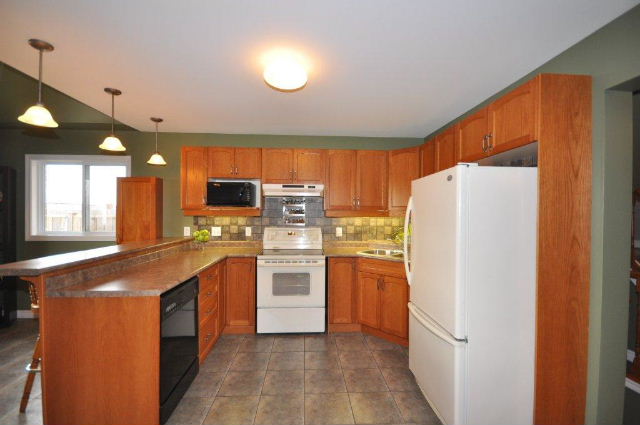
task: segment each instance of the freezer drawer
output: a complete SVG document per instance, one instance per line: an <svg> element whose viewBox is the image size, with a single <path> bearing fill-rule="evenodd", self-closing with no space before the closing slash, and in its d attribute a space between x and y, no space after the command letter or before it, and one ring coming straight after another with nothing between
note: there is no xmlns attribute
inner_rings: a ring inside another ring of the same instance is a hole
<svg viewBox="0 0 640 425"><path fill-rule="evenodd" d="M409 303L409 366L414 375L419 386L432 408L444 424L467 424L465 390L464 386L466 370L465 371L467 342L452 339L446 332L439 328L417 310L415 306Z"/></svg>

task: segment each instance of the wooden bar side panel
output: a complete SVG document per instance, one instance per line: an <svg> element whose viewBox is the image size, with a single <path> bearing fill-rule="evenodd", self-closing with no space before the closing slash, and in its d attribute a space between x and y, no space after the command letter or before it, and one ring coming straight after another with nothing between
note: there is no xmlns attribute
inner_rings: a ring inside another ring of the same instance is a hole
<svg viewBox="0 0 640 425"><path fill-rule="evenodd" d="M129 424L146 425L157 425L159 420L160 307L158 297L98 297L94 298L47 298L42 322L44 326L43 350L46 358L46 379L43 384L47 399L45 418L47 424L82 425L90 424L113 425Z"/></svg>
<svg viewBox="0 0 640 425"><path fill-rule="evenodd" d="M583 424L585 419L588 349L591 230L592 147L591 136L591 77L541 74L540 104L539 181L537 325L535 412L534 423L539 425L552 424Z"/></svg>

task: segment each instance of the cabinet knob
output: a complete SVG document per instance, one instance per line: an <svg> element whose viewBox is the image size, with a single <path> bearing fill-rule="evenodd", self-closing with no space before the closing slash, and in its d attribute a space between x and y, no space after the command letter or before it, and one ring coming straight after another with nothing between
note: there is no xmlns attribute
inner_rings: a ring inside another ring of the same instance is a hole
<svg viewBox="0 0 640 425"><path fill-rule="evenodd" d="M205 294L208 296L212 296L212 292L210 291L209 291Z"/></svg>
<svg viewBox="0 0 640 425"><path fill-rule="evenodd" d="M235 169L235 173L237 176L238 172L238 168L236 165Z"/></svg>
<svg viewBox="0 0 640 425"><path fill-rule="evenodd" d="M493 141L492 136L493 138L492 132L489 132L488 136L487 134L488 147L488 151L492 151L494 147Z"/></svg>

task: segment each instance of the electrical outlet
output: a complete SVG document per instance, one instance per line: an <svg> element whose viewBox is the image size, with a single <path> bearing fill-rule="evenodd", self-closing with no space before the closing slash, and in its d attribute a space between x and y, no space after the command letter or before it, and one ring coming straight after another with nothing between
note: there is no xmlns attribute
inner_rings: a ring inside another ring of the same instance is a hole
<svg viewBox="0 0 640 425"><path fill-rule="evenodd" d="M219 226L212 226L211 229L211 236L221 236L221 227Z"/></svg>
<svg viewBox="0 0 640 425"><path fill-rule="evenodd" d="M336 237L342 237L343 235L343 228L341 227L336 227Z"/></svg>
<svg viewBox="0 0 640 425"><path fill-rule="evenodd" d="M189 226L185 226L183 229L183 235L186 237L191 236L191 228Z"/></svg>
<svg viewBox="0 0 640 425"><path fill-rule="evenodd" d="M245 236L250 237L252 234L252 227L250 226L246 226L245 229Z"/></svg>

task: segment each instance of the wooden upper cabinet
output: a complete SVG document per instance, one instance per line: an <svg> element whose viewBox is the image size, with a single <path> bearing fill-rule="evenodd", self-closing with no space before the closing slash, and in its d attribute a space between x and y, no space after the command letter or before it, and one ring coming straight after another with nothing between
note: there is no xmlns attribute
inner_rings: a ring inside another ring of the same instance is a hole
<svg viewBox="0 0 640 425"><path fill-rule="evenodd" d="M536 130L540 79L535 78L501 97L489 105L488 112L488 117L490 132L489 142L491 155L506 151L535 141L538 137Z"/></svg>
<svg viewBox="0 0 640 425"><path fill-rule="evenodd" d="M458 153L457 162L474 162L486 156L489 145L487 139L489 134L488 121L488 112L487 107L464 119L456 125L457 138L456 138Z"/></svg>
<svg viewBox="0 0 640 425"><path fill-rule="evenodd" d="M325 192L324 201L326 210L353 210L355 207L356 191L355 183L356 179L356 151L350 150L329 150L327 153L327 160L325 184Z"/></svg>
<svg viewBox="0 0 640 425"><path fill-rule="evenodd" d="M421 176L426 176L432 174L436 171L435 156L435 140L429 140L424 143L421 147Z"/></svg>
<svg viewBox="0 0 640 425"><path fill-rule="evenodd" d="M136 241L152 240L162 237L163 215L163 190L162 179L155 177L126 177L117 179L116 235L117 244Z"/></svg>
<svg viewBox="0 0 640 425"><path fill-rule="evenodd" d="M235 171L234 164L234 148L226 147L209 147L207 154L208 159L207 162L207 177L228 177L230 178L235 176L234 171Z"/></svg>
<svg viewBox="0 0 640 425"><path fill-rule="evenodd" d="M345 258L328 258L328 318L330 324L352 324L357 323L356 301L356 258Z"/></svg>
<svg viewBox="0 0 640 425"><path fill-rule="evenodd" d="M453 126L439 134L435 138L435 153L436 171L440 171L452 167L456 164L455 143L455 126Z"/></svg>
<svg viewBox="0 0 640 425"><path fill-rule="evenodd" d="M248 178L257 179L261 177L261 148L235 148L234 156L235 172L235 178Z"/></svg>
<svg viewBox="0 0 640 425"><path fill-rule="evenodd" d="M206 201L207 165L207 147L190 147L186 146L182 147L181 164L181 209L203 209L205 205Z"/></svg>
<svg viewBox="0 0 640 425"><path fill-rule="evenodd" d="M367 326L374 328L379 328L379 318L380 296L379 285L383 278L377 274L366 272L358 272L358 297L357 302L358 318L358 322Z"/></svg>
<svg viewBox="0 0 640 425"><path fill-rule="evenodd" d="M412 148L400 149L389 152L389 209L393 212L400 212L406 208L411 192L411 182L420 177L420 147L414 147Z"/></svg>
<svg viewBox="0 0 640 425"><path fill-rule="evenodd" d="M324 182L325 168L325 150L317 149L296 149L294 152L294 181L298 183L315 184L313 183L320 184Z"/></svg>
<svg viewBox="0 0 640 425"><path fill-rule="evenodd" d="M262 179L264 183L277 183L281 184L290 183L323 183L325 175L325 151L320 149L288 149L266 148L263 151Z"/></svg>
<svg viewBox="0 0 640 425"><path fill-rule="evenodd" d="M360 211L373 211L382 212L388 210L388 155L387 151L370 150L358 150L356 156L357 160L356 203L356 208Z"/></svg>
<svg viewBox="0 0 640 425"><path fill-rule="evenodd" d="M384 276L381 283L380 302L380 330L397 336L403 338L408 338L408 310L407 306L408 300L408 285L407 280L389 276Z"/></svg>
<svg viewBox="0 0 640 425"><path fill-rule="evenodd" d="M258 148L243 148L221 147L208 147L208 160L207 173L208 177L239 178L260 178L261 170L261 150Z"/></svg>
<svg viewBox="0 0 640 425"><path fill-rule="evenodd" d="M226 289L225 293L226 305L226 326L242 327L246 329L255 326L256 302L256 262L255 258L228 258L226 261Z"/></svg>
<svg viewBox="0 0 640 425"><path fill-rule="evenodd" d="M276 183L278 184L293 183L293 149L264 148L262 156L262 183Z"/></svg>

